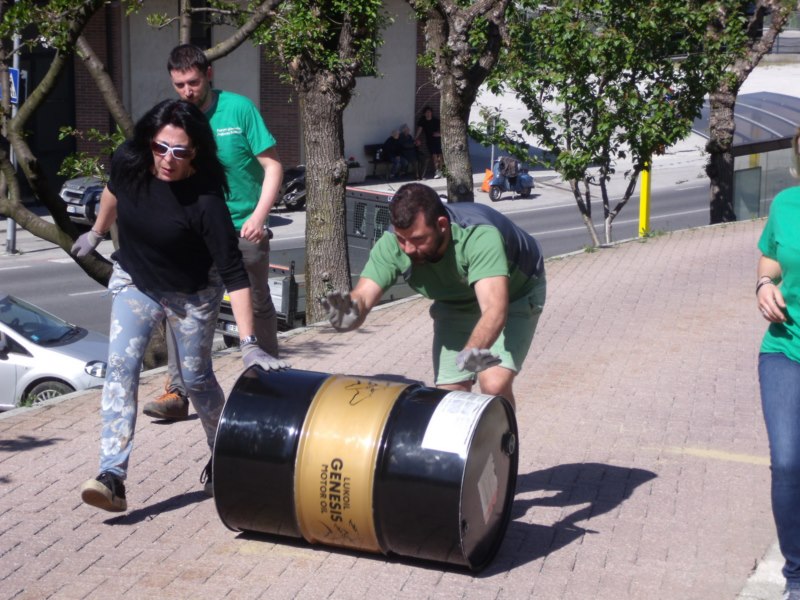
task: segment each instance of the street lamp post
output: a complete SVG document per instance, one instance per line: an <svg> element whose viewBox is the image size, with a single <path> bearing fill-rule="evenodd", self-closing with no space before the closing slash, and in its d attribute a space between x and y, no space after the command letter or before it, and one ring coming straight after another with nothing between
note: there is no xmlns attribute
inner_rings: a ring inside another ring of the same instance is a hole
<svg viewBox="0 0 800 600"><path fill-rule="evenodd" d="M16 224L15 220L9 217L7 220L5 254L17 254L16 243ZM19 50L21 39L19 34L13 34L13 44L14 52L12 60L12 64L14 69L19 73ZM16 173L17 161L13 147L11 147L9 157L15 173ZM17 103L12 103L11 112L12 119L17 115ZM19 90L17 90L17 98L19 98Z"/></svg>

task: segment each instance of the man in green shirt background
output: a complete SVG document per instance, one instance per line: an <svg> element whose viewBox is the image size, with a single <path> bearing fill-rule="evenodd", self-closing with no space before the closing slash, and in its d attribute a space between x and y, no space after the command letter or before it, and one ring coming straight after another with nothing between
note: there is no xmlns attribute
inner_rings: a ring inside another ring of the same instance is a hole
<svg viewBox="0 0 800 600"><path fill-rule="evenodd" d="M277 317L268 286L269 266L269 238L267 226L269 214L277 198L282 180L283 172L276 147L276 141L267 128L257 107L246 97L230 92L212 88L212 66L201 49L191 44L183 44L174 48L169 56L168 69L173 86L180 98L197 106L208 116L218 148L218 156L225 168L230 192L225 198L235 227L240 234L239 245L250 280L253 299L255 334L255 341L266 353L278 358ZM188 417L188 403L178 369L174 365L174 351L168 334L169 374L165 394L144 406L143 413L161 419L180 420Z"/></svg>

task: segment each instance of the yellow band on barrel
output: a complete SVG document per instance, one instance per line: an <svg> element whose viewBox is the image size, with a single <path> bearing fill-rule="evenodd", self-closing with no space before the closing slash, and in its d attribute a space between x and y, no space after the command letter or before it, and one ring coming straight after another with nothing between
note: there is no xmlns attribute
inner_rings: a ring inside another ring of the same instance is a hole
<svg viewBox="0 0 800 600"><path fill-rule="evenodd" d="M374 475L378 451L388 416L397 398L408 385L361 378L330 376L318 390L307 413L300 437L296 461L295 482L295 504L299 530L307 541L377 552L381 552L375 528L372 503Z"/></svg>

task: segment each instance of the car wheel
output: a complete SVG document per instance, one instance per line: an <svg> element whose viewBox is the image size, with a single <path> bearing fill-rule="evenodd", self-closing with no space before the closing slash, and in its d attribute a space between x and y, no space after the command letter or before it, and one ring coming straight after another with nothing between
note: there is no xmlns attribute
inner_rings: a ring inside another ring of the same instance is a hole
<svg viewBox="0 0 800 600"><path fill-rule="evenodd" d="M30 399L30 403L35 406L46 400L75 391L73 387L63 382L55 380L49 380L40 382L30 389L28 393L23 397L23 401Z"/></svg>
<svg viewBox="0 0 800 600"><path fill-rule="evenodd" d="M531 188L526 187L521 190L521 197L524 198L529 198L531 195Z"/></svg>
<svg viewBox="0 0 800 600"><path fill-rule="evenodd" d="M498 186L490 186L489 196L491 201L495 202L499 200L502 194L502 189Z"/></svg>

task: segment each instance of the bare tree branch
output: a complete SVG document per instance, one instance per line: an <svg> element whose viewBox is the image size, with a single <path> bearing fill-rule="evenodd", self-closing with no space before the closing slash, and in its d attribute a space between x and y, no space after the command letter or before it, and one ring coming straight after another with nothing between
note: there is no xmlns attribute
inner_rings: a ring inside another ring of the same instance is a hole
<svg viewBox="0 0 800 600"><path fill-rule="evenodd" d="M94 80L105 101L106 105L115 121L128 138L133 135L134 123L123 103L115 86L104 66L85 37L81 34L77 41L77 54Z"/></svg>
<svg viewBox="0 0 800 600"><path fill-rule="evenodd" d="M240 46L265 20L271 16L273 11L283 0L264 0L257 8L249 19L230 36L205 52L208 59L212 62L227 55Z"/></svg>

